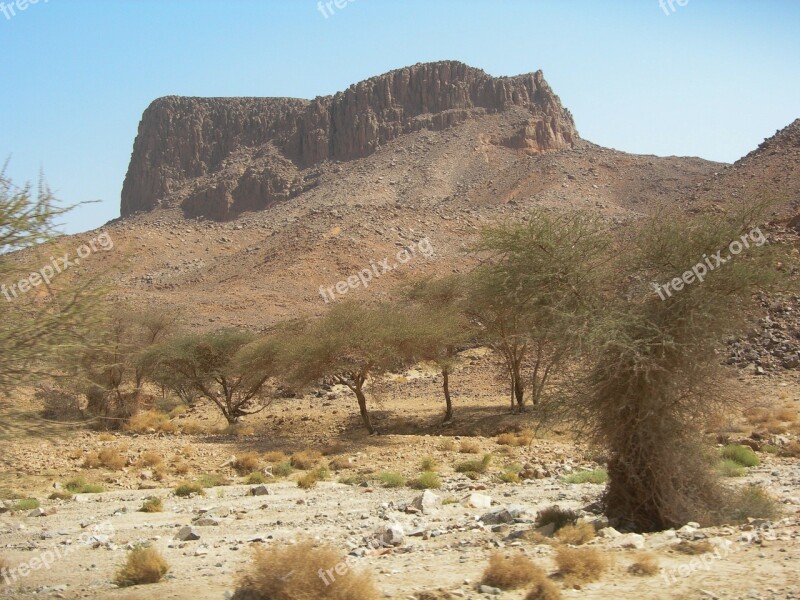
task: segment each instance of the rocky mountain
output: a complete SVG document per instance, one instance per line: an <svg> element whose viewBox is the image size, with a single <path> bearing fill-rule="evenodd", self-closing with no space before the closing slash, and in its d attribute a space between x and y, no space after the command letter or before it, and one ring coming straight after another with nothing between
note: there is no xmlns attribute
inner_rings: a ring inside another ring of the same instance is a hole
<svg viewBox="0 0 800 600"><path fill-rule="evenodd" d="M168 97L155 100L143 115L122 193L121 211L122 217L161 206L180 206L186 215L224 220L246 211L259 210L276 202L293 198L319 184L318 164L328 161L349 161L364 158L396 138L419 130L442 131L480 116L519 109L513 129L490 143L535 154L570 148L579 138L572 118L539 72L515 77L494 77L458 62L437 62L404 68L355 84L342 93L309 101L285 98L190 98Z"/></svg>

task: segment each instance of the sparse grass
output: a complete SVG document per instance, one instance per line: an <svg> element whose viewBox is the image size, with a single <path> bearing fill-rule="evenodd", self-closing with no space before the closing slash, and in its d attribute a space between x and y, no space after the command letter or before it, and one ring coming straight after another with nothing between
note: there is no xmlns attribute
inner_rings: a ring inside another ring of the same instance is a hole
<svg viewBox="0 0 800 600"><path fill-rule="evenodd" d="M229 485L231 482L223 475L216 473L208 473L200 475L197 479L197 482L204 488L209 488L225 486Z"/></svg>
<svg viewBox="0 0 800 600"><path fill-rule="evenodd" d="M409 486L415 489L421 490L430 489L441 489L442 483L438 475L432 471L425 471L418 477L410 482Z"/></svg>
<svg viewBox="0 0 800 600"><path fill-rule="evenodd" d="M439 450L446 452L452 452L456 450L456 445L455 441L451 438L446 438L439 446Z"/></svg>
<svg viewBox="0 0 800 600"><path fill-rule="evenodd" d="M261 471L256 471L249 474L246 479L246 483L250 485L255 485L267 483L268 479Z"/></svg>
<svg viewBox="0 0 800 600"><path fill-rule="evenodd" d="M753 467L760 464L760 460L754 451L749 447L737 444L731 444L724 447L721 451L722 458L734 461L745 467Z"/></svg>
<svg viewBox="0 0 800 600"><path fill-rule="evenodd" d="M163 458L160 453L153 451L145 451L141 456L139 462L143 465L149 467L154 467L163 464Z"/></svg>
<svg viewBox="0 0 800 600"><path fill-rule="evenodd" d="M783 407L774 412L774 417L777 419L784 422L794 422L798 420L798 414L797 410L791 407Z"/></svg>
<svg viewBox="0 0 800 600"><path fill-rule="evenodd" d="M73 498L73 494L68 491L56 491L51 493L48 499L53 500L70 500Z"/></svg>
<svg viewBox="0 0 800 600"><path fill-rule="evenodd" d="M302 470L308 470L314 468L322 458L322 454L319 451L306 449L300 452L295 453L291 456L290 463L294 468Z"/></svg>
<svg viewBox="0 0 800 600"><path fill-rule="evenodd" d="M467 454L478 454L481 452L481 448L480 444L476 441L472 440L468 440L461 442L458 453Z"/></svg>
<svg viewBox="0 0 800 600"><path fill-rule="evenodd" d="M232 600L300 599L317 600L378 600L381 596L376 588L370 575L356 573L348 566L344 556L330 546L315 547L314 542L307 541L292 546L278 545L268 548L256 548L250 566L236 578L236 593ZM342 573L334 572L335 582L328 577L328 586L318 574L341 564L346 567Z"/></svg>
<svg viewBox="0 0 800 600"><path fill-rule="evenodd" d="M424 472L428 472L435 471L438 466L437 461L433 457L427 456L422 459L421 464L421 470Z"/></svg>
<svg viewBox="0 0 800 600"><path fill-rule="evenodd" d="M609 565L607 560L596 548L571 548L564 545L556 549L555 560L561 574L565 576L565 580L577 583L585 583L598 580Z"/></svg>
<svg viewBox="0 0 800 600"><path fill-rule="evenodd" d="M346 485L355 486L360 485L368 481L368 477L363 474L354 474L339 478L339 483Z"/></svg>
<svg viewBox="0 0 800 600"><path fill-rule="evenodd" d="M655 576L659 571L659 564L656 556L651 553L640 553L635 559L633 563L629 565L627 572L636 576Z"/></svg>
<svg viewBox="0 0 800 600"><path fill-rule="evenodd" d="M573 545L581 545L586 543L595 538L595 528L590 524L584 521L580 521L574 525L569 524L562 527L557 530L555 536L558 540L566 544Z"/></svg>
<svg viewBox="0 0 800 600"><path fill-rule="evenodd" d="M491 454L485 454L481 460L472 460L459 463L455 466L455 471L459 473L474 473L481 474L485 473L492 459Z"/></svg>
<svg viewBox="0 0 800 600"><path fill-rule="evenodd" d="M274 465L272 471L273 475L277 477L286 477L293 473L294 468L288 460Z"/></svg>
<svg viewBox="0 0 800 600"><path fill-rule="evenodd" d="M125 431L142 434L147 433L161 432L168 433L175 433L177 429L176 425L170 421L167 414L157 411L145 411L137 414L130 418L124 426Z"/></svg>
<svg viewBox="0 0 800 600"><path fill-rule="evenodd" d="M158 513L163 511L163 503L161 498L155 497L148 497L143 503L139 511L145 513Z"/></svg>
<svg viewBox="0 0 800 600"><path fill-rule="evenodd" d="M536 524L537 527L543 527L553 523L555 532L568 525L576 525L579 516L576 511L569 509L563 509L556 505L545 508L537 513Z"/></svg>
<svg viewBox="0 0 800 600"><path fill-rule="evenodd" d="M261 460L259 456L256 452L247 452L235 457L236 458L232 465L235 471L241 476L243 476L259 470L261 466Z"/></svg>
<svg viewBox="0 0 800 600"><path fill-rule="evenodd" d="M314 488L319 480L318 472L312 471L306 473L297 480L297 485L302 489L309 489Z"/></svg>
<svg viewBox="0 0 800 600"><path fill-rule="evenodd" d="M137 585L158 583L171 568L155 547L134 547L129 553L126 564L117 572L114 582L121 587L127 587Z"/></svg>
<svg viewBox="0 0 800 600"><path fill-rule="evenodd" d="M745 475L746 471L745 467L733 460L727 459L723 459L718 463L717 468L720 474L724 477L740 477Z"/></svg>
<svg viewBox="0 0 800 600"><path fill-rule="evenodd" d="M780 452L780 448L776 446L768 444L765 444L765 445L761 447L761 452L769 454L778 455Z"/></svg>
<svg viewBox="0 0 800 600"><path fill-rule="evenodd" d="M599 469L581 471L571 474L564 478L565 483L572 484L582 484L586 483L599 484L605 484L608 479L608 474L606 470L602 468L597 468Z"/></svg>
<svg viewBox="0 0 800 600"><path fill-rule="evenodd" d="M350 468L352 465L350 461L349 457L343 456L336 456L331 460L329 464L330 468L337 472L343 470Z"/></svg>
<svg viewBox="0 0 800 600"><path fill-rule="evenodd" d="M114 436L112 434L108 433L102 433L97 437L98 441L103 442L109 442L114 440Z"/></svg>
<svg viewBox="0 0 800 600"><path fill-rule="evenodd" d="M205 495L204 486L197 482L181 482L174 490L174 494L179 497L188 497L192 495Z"/></svg>
<svg viewBox="0 0 800 600"><path fill-rule="evenodd" d="M64 485L64 488L68 491L74 494L85 494L100 493L104 492L104 488L100 485L87 482L83 477L77 477L67 481Z"/></svg>
<svg viewBox="0 0 800 600"><path fill-rule="evenodd" d="M385 471L378 474L377 478L385 488L398 488L403 487L406 483L406 478L401 473Z"/></svg>
<svg viewBox="0 0 800 600"><path fill-rule="evenodd" d="M670 547L681 554L692 555L698 555L710 552L714 549L711 543L705 540L691 541L684 540Z"/></svg>
<svg viewBox="0 0 800 600"><path fill-rule="evenodd" d="M497 438L497 444L502 446L521 447L530 445L534 437L533 431L527 429L517 433L506 433L500 434Z"/></svg>
<svg viewBox="0 0 800 600"><path fill-rule="evenodd" d="M505 483L520 483L521 480L519 474L522 469L521 465L514 463L515 464L506 465L503 470L498 476L499 480Z"/></svg>
<svg viewBox="0 0 800 600"><path fill-rule="evenodd" d="M12 511L28 511L36 509L40 507L40 503L37 499L33 498L25 498L15 503L12 507Z"/></svg>
<svg viewBox="0 0 800 600"><path fill-rule="evenodd" d="M271 451L264 454L264 459L266 463L272 464L276 464L284 462L288 460L288 456L284 452L280 451Z"/></svg>
<svg viewBox="0 0 800 600"><path fill-rule="evenodd" d="M205 424L200 421L191 419L183 421L180 428L181 432L186 435L195 435L204 434L208 432L208 428Z"/></svg>
<svg viewBox="0 0 800 600"><path fill-rule="evenodd" d="M481 584L505 590L519 589L542 577L544 573L528 557L522 554L516 554L511 557L506 557L499 553L495 553L490 558L489 563L481 578Z"/></svg>
<svg viewBox="0 0 800 600"><path fill-rule="evenodd" d="M725 522L744 523L749 518L760 518L773 520L779 517L782 511L778 503L768 492L758 485L748 485L733 494L722 512Z"/></svg>

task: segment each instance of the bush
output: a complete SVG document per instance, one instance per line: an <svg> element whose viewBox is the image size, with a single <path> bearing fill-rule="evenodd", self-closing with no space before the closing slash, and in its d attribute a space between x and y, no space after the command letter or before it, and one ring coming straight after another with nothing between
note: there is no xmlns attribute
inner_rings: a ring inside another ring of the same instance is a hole
<svg viewBox="0 0 800 600"><path fill-rule="evenodd" d="M406 483L406 478L402 474L395 472L383 472L378 475L378 480L382 483L384 487L389 488L396 488L403 487Z"/></svg>
<svg viewBox="0 0 800 600"><path fill-rule="evenodd" d="M526 429L518 433L504 433L499 435L496 440L498 445L505 446L519 447L530 445L534 437L534 435L532 431Z"/></svg>
<svg viewBox="0 0 800 600"><path fill-rule="evenodd" d="M225 486L230 484L230 481L222 475L217 473L209 473L198 476L197 482L204 488L209 488Z"/></svg>
<svg viewBox="0 0 800 600"><path fill-rule="evenodd" d="M154 467L163 464L163 458L160 453L153 451L146 451L141 455L140 460L140 464L150 467Z"/></svg>
<svg viewBox="0 0 800 600"><path fill-rule="evenodd" d="M749 447L737 444L731 444L724 447L721 452L722 458L734 461L739 464L745 467L753 467L760 464L760 460L754 451Z"/></svg>
<svg viewBox="0 0 800 600"><path fill-rule="evenodd" d="M597 580L608 567L608 562L599 551L593 548L572 548L563 546L556 549L556 555L555 560L560 572L569 580L579 583L591 582Z"/></svg>
<svg viewBox="0 0 800 600"><path fill-rule="evenodd" d="M554 536L563 543L571 545L581 545L590 541L595 538L595 529L591 524L581 521L574 525L566 525L558 529Z"/></svg>
<svg viewBox="0 0 800 600"><path fill-rule="evenodd" d="M748 518L760 518L773 520L779 517L781 513L780 507L776 500L770 496L768 492L758 485L749 485L733 494L722 510L722 520L726 522L745 523Z"/></svg>
<svg viewBox="0 0 800 600"><path fill-rule="evenodd" d="M255 452L248 452L238 456L237 456L232 465L235 471L242 476L259 470L261 465L261 461L258 454Z"/></svg>
<svg viewBox="0 0 800 600"><path fill-rule="evenodd" d="M481 450L480 444L476 441L472 440L468 440L462 442L459 448L459 452L463 454L480 454Z"/></svg>
<svg viewBox="0 0 800 600"><path fill-rule="evenodd" d="M74 494L83 494L100 493L104 492L104 488L97 484L87 483L85 479L81 477L76 477L66 482L64 486L66 490Z"/></svg>
<svg viewBox="0 0 800 600"><path fill-rule="evenodd" d="M329 465L331 469L337 472L343 470L350 468L352 465L349 458L344 456L337 456L331 460Z"/></svg>
<svg viewBox="0 0 800 600"><path fill-rule="evenodd" d="M174 464L174 470L175 474L180 475L185 475L189 473L190 469L189 464L183 461L179 461Z"/></svg>
<svg viewBox="0 0 800 600"><path fill-rule="evenodd" d="M319 476L316 471L312 471L305 474L298 479L297 484L301 489L310 489L316 486L316 485L319 480Z"/></svg>
<svg viewBox="0 0 800 600"><path fill-rule="evenodd" d="M269 480L261 471L257 471L249 474L246 479L246 483L250 485L264 484Z"/></svg>
<svg viewBox="0 0 800 600"><path fill-rule="evenodd" d="M174 423L171 422L168 415L158 411L146 411L138 413L130 418L124 426L125 431L136 433L153 433L157 432L174 433L177 429Z"/></svg>
<svg viewBox="0 0 800 600"><path fill-rule="evenodd" d="M569 509L563 509L556 505L544 509L537 513L536 522L537 528L544 527L553 523L555 532L568 525L575 525L580 517L576 511Z"/></svg>
<svg viewBox="0 0 800 600"><path fill-rule="evenodd" d="M589 471L581 471L571 474L564 479L565 482L569 484L582 484L586 483L601 484L605 484L608 479L608 472L604 469L600 468Z"/></svg>
<svg viewBox="0 0 800 600"><path fill-rule="evenodd" d="M724 459L718 463L718 470L723 477L740 477L745 475L746 469L739 463L733 460L728 459Z"/></svg>
<svg viewBox="0 0 800 600"><path fill-rule="evenodd" d="M290 475L294 470L292 466L289 461L284 461L273 466L272 472L274 476L279 477L286 477Z"/></svg>
<svg viewBox="0 0 800 600"><path fill-rule="evenodd" d="M800 458L800 442L796 441L792 441L780 451L780 455L786 457L796 458Z"/></svg>
<svg viewBox="0 0 800 600"><path fill-rule="evenodd" d="M73 496L72 492L66 491L56 491L51 493L48 499L53 500L71 500Z"/></svg>
<svg viewBox="0 0 800 600"><path fill-rule="evenodd" d="M424 472L435 471L438 465L436 460L432 457L428 456L423 458L421 462L421 470Z"/></svg>
<svg viewBox="0 0 800 600"><path fill-rule="evenodd" d="M525 600L560 600L562 596L557 586L549 579L545 576L543 576L538 580L536 581L524 599Z"/></svg>
<svg viewBox="0 0 800 600"><path fill-rule="evenodd" d="M179 497L188 497L192 495L205 495L204 487L200 483L194 482L182 482L174 489L174 494Z"/></svg>
<svg viewBox="0 0 800 600"><path fill-rule="evenodd" d="M128 556L126 564L117 574L114 581L119 587L127 587L137 585L158 583L169 570L170 566L164 559L156 548L139 546L131 550Z"/></svg>
<svg viewBox="0 0 800 600"><path fill-rule="evenodd" d="M111 447L102 449L98 452L89 454L86 458L83 465L86 468L95 469L100 467L104 467L110 470L120 470L127 465L127 459L123 457L119 449Z"/></svg>
<svg viewBox="0 0 800 600"><path fill-rule="evenodd" d="M378 600L380 595L369 575L355 573L351 567L350 559L329 546L315 547L312 542L308 541L292 546L275 546L268 549L256 548L250 567L237 577L235 593L232 600L314 599L325 600Z"/></svg>
<svg viewBox="0 0 800 600"><path fill-rule="evenodd" d="M439 447L440 450L446 452L453 452L456 448L456 444L454 440L450 438L448 438L441 443Z"/></svg>
<svg viewBox="0 0 800 600"><path fill-rule="evenodd" d="M467 461L459 463L455 466L455 471L459 473L474 473L481 474L485 473L491 461L492 457L490 454L485 454L480 461L476 460Z"/></svg>
<svg viewBox="0 0 800 600"><path fill-rule="evenodd" d="M367 476L362 474L355 474L339 478L339 483L344 484L342 485L357 486L366 483L369 481Z"/></svg>
<svg viewBox="0 0 800 600"><path fill-rule="evenodd" d="M280 451L271 451L264 454L264 459L267 463L272 464L276 464L284 462L288 460L287 456L284 452Z"/></svg>
<svg viewBox="0 0 800 600"><path fill-rule="evenodd" d="M652 553L642 553L637 556L635 561L628 567L628 573L638 576L653 576L659 572L659 564L657 559Z"/></svg>
<svg viewBox="0 0 800 600"><path fill-rule="evenodd" d="M290 462L292 467L302 470L308 470L314 468L322 458L322 454L318 451L314 450L306 450L295 453L291 456Z"/></svg>
<svg viewBox="0 0 800 600"><path fill-rule="evenodd" d="M521 480L519 474L519 470L508 468L498 475L498 477L502 482L507 483L520 483Z"/></svg>
<svg viewBox="0 0 800 600"><path fill-rule="evenodd" d="M148 497L143 503L139 511L145 513L157 513L163 511L163 504L161 498L155 497Z"/></svg>
<svg viewBox="0 0 800 600"><path fill-rule="evenodd" d="M482 575L481 584L506 590L518 589L534 581L541 579L544 575L541 569L534 564L529 558L519 553L509 558L495 552L490 558L489 564Z"/></svg>
<svg viewBox="0 0 800 600"><path fill-rule="evenodd" d="M438 475L431 471L426 471L410 483L410 487L420 490L431 489L440 489L442 484Z"/></svg>
<svg viewBox="0 0 800 600"><path fill-rule="evenodd" d="M40 503L37 499L33 498L27 498L17 501L12 507L12 511L28 511L36 509L40 507Z"/></svg>

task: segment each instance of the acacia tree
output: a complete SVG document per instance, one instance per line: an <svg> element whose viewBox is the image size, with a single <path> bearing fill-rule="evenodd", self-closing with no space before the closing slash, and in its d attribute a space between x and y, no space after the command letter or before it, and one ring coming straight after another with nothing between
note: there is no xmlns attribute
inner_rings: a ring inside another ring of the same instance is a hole
<svg viewBox="0 0 800 600"><path fill-rule="evenodd" d="M376 433L369 414L365 389L368 379L400 365L403 361L398 348L404 345L401 339L409 334L403 331L403 323L397 311L386 305L371 307L355 302L349 301L336 304L321 318L308 322L300 332L291 338L288 351L284 357L290 382L300 387L327 378L350 389L357 399L360 415L364 425L370 434Z"/></svg>
<svg viewBox="0 0 800 600"><path fill-rule="evenodd" d="M472 273L468 309L482 327L489 342L503 357L510 383L512 409L523 411L525 403L525 390L529 387L533 405L539 404L554 372L580 351L580 345L597 304L608 259L609 237L598 218L585 212L552 214L539 210L530 214L526 222L484 229L477 251L488 253L488 259Z"/></svg>
<svg viewBox="0 0 800 600"><path fill-rule="evenodd" d="M752 212L722 217L705 215L689 219L676 213L642 222L633 241L617 249L624 261L618 265L616 294L605 297L604 310L594 329L594 353L590 372L577 393L564 405L589 440L609 450L609 480L605 497L607 515L629 528L646 531L675 527L691 520L709 523L725 504L725 493L712 469L702 434L710 416L732 405L730 397L711 383L719 372L719 358L715 348L725 335L742 327L754 291L768 288L776 279L774 254L778 248L766 248ZM711 258L734 242L740 245L750 235L748 251L710 269ZM652 283L679 282L670 294L653 290Z"/></svg>
<svg viewBox="0 0 800 600"><path fill-rule="evenodd" d="M141 354L138 362L151 370L153 381L178 393L184 393L188 389L196 391L198 395L214 404L229 424L237 424L242 417L260 412L267 408L271 402L266 396L265 387L269 379L274 376L279 349L277 341L273 338L258 339L253 333L235 330L223 330L217 332L179 337L156 346Z"/></svg>

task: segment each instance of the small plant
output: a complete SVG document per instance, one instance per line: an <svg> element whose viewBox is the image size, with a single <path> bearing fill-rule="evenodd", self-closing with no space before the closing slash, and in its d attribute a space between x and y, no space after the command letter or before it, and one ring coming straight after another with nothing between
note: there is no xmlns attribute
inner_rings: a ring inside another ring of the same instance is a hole
<svg viewBox="0 0 800 600"><path fill-rule="evenodd" d="M331 460L329 464L330 468L337 472L350 468L352 465L349 458L344 456L336 456Z"/></svg>
<svg viewBox="0 0 800 600"><path fill-rule="evenodd" d="M543 574L542 577L537 579L533 584L527 595L525 596L524 600L561 600L562 596L557 586Z"/></svg>
<svg viewBox="0 0 800 600"><path fill-rule="evenodd" d="M409 483L409 486L415 489L421 490L430 489L440 489L442 484L442 483L438 475L432 471L425 471L420 476Z"/></svg>
<svg viewBox="0 0 800 600"><path fill-rule="evenodd" d="M421 462L421 470L424 472L435 471L437 468L437 461L432 457L428 456L423 458Z"/></svg>
<svg viewBox="0 0 800 600"><path fill-rule="evenodd" d="M108 433L101 433L98 437L98 441L103 442L109 442L114 440L114 436L112 434Z"/></svg>
<svg viewBox="0 0 800 600"><path fill-rule="evenodd" d="M463 473L474 473L481 474L485 473L492 459L491 454L485 454L481 460L474 460L458 463L455 468L456 472Z"/></svg>
<svg viewBox="0 0 800 600"><path fill-rule="evenodd" d="M77 477L68 481L64 484L64 488L68 491L74 494L85 494L100 493L104 492L104 488L97 484L88 483L86 480L81 477Z"/></svg>
<svg viewBox="0 0 800 600"><path fill-rule="evenodd" d="M225 486L230 484L230 481L222 475L217 473L207 473L198 477L197 482L204 488L209 488Z"/></svg>
<svg viewBox="0 0 800 600"><path fill-rule="evenodd" d="M159 432L170 433L174 433L176 430L175 424L170 421L167 414L157 411L147 411L138 413L129 419L124 427L125 431L136 433L155 433Z"/></svg>
<svg viewBox="0 0 800 600"><path fill-rule="evenodd" d="M526 429L519 433L504 433L499 435L496 440L498 445L516 447L526 446L530 445L534 437L534 435L532 431Z"/></svg>
<svg viewBox="0 0 800 600"><path fill-rule="evenodd" d="M293 473L294 469L288 460L274 465L272 471L273 475L277 477L286 477Z"/></svg>
<svg viewBox="0 0 800 600"><path fill-rule="evenodd" d="M608 479L608 474L605 469L599 468L600 469L581 471L571 474L564 478L565 483L572 484L582 484L586 483L599 484L605 484Z"/></svg>
<svg viewBox="0 0 800 600"><path fill-rule="evenodd" d="M780 448L776 446L768 444L765 444L765 445L761 447L761 451L765 453L770 454L776 455L780 453Z"/></svg>
<svg viewBox="0 0 800 600"><path fill-rule="evenodd" d="M169 570L170 566L164 559L156 548L139 546L134 548L129 552L125 566L118 571L114 581L119 587L127 587L137 585L158 583Z"/></svg>
<svg viewBox="0 0 800 600"><path fill-rule="evenodd" d="M246 483L250 485L264 484L268 481L267 477L261 471L256 471L249 474L246 479Z"/></svg>
<svg viewBox="0 0 800 600"><path fill-rule="evenodd" d="M381 472L377 478L386 488L398 488L403 487L406 483L406 478L402 474L395 472L390 472Z"/></svg>
<svg viewBox="0 0 800 600"><path fill-rule="evenodd" d="M264 459L266 463L272 464L276 464L284 462L288 460L288 456L284 452L280 451L271 451L264 454Z"/></svg>
<svg viewBox="0 0 800 600"><path fill-rule="evenodd" d="M697 555L707 553L712 551L713 547L710 542L706 541L707 540L693 541L684 540L679 543L671 547L675 550L680 553L688 555Z"/></svg>
<svg viewBox="0 0 800 600"><path fill-rule="evenodd" d="M480 454L481 450L480 444L476 441L472 440L468 440L462 442L459 448L459 452L463 454Z"/></svg>
<svg viewBox="0 0 800 600"><path fill-rule="evenodd" d="M292 466L297 469L304 470L308 470L314 468L322 458L322 454L318 451L314 450L305 450L293 454L290 461Z"/></svg>
<svg viewBox="0 0 800 600"><path fill-rule="evenodd" d="M584 521L580 521L574 525L569 524L562 527L557 530L555 536L558 540L566 544L573 545L581 545L586 543L595 538L595 528L590 524Z"/></svg>
<svg viewBox="0 0 800 600"><path fill-rule="evenodd" d="M512 464L504 467L503 472L499 474L499 478L501 482L508 483L520 483L521 479L519 474L522 468L519 464Z"/></svg>
<svg viewBox="0 0 800 600"><path fill-rule="evenodd" d="M251 565L237 577L234 600L281 599L345 600L377 600L381 597L370 575L356 573L341 554L330 546L315 547L314 542L308 541L291 546L277 545L267 549L256 547Z"/></svg>
<svg viewBox="0 0 800 600"><path fill-rule="evenodd" d="M179 497L189 497L193 495L205 495L204 486L196 482L182 482L174 489L174 494Z"/></svg>
<svg viewBox="0 0 800 600"><path fill-rule="evenodd" d="M189 464L183 461L179 461L174 464L173 470L174 469L175 474L180 475L185 475L189 473L190 469Z"/></svg>
<svg viewBox="0 0 800 600"><path fill-rule="evenodd" d="M318 474L312 471L313 472L308 472L302 476L297 480L297 485L302 489L306 490L315 487L319 479Z"/></svg>
<svg viewBox="0 0 800 600"><path fill-rule="evenodd" d="M544 572L523 554L517 554L509 558L495 552L490 558L489 563L482 576L481 584L505 590L511 590L520 588L542 577Z"/></svg>
<svg viewBox="0 0 800 600"><path fill-rule="evenodd" d="M121 454L119 449L110 447L101 449L99 452L89 454L84 461L83 467L93 469L103 467L113 471L120 470L127 464L127 459Z"/></svg>
<svg viewBox="0 0 800 600"><path fill-rule="evenodd" d="M753 467L760 464L760 460L754 451L749 447L738 444L731 444L724 447L721 452L722 458L731 460L745 467Z"/></svg>
<svg viewBox="0 0 800 600"><path fill-rule="evenodd" d="M552 523L554 526L554 532L568 525L575 525L580 517L576 511L569 509L563 509L556 505L544 509L538 512L535 525L539 528L544 527Z"/></svg>
<svg viewBox="0 0 800 600"><path fill-rule="evenodd" d="M657 559L652 553L642 553L637 556L635 560L628 568L628 573L638 576L651 576L656 575L659 571L659 564Z"/></svg>
<svg viewBox="0 0 800 600"><path fill-rule="evenodd" d="M760 518L773 520L779 517L781 513L780 507L776 500L770 496L768 492L758 485L749 485L734 493L723 510L724 520L736 523L745 523L748 518Z"/></svg>
<svg viewBox="0 0 800 600"><path fill-rule="evenodd" d="M561 574L572 582L581 583L596 581L608 567L608 562L598 550L593 548L572 548L563 546L556 549L556 555L555 560Z"/></svg>
<svg viewBox="0 0 800 600"><path fill-rule="evenodd" d="M361 474L354 474L339 478L339 483L352 486L357 486L365 483L369 480L365 475Z"/></svg>
<svg viewBox="0 0 800 600"><path fill-rule="evenodd" d="M163 463L163 458L160 453L153 451L145 451L141 456L139 462L143 465L149 467L155 467Z"/></svg>
<svg viewBox="0 0 800 600"><path fill-rule="evenodd" d="M717 468L720 474L724 477L740 477L745 475L746 469L739 463L733 460L727 459L723 459L718 464Z"/></svg>
<svg viewBox="0 0 800 600"><path fill-rule="evenodd" d="M235 471L241 476L251 473L260 469L261 463L259 455L255 452L248 452L238 456L237 456L232 465Z"/></svg>
<svg viewBox="0 0 800 600"><path fill-rule="evenodd" d="M456 444L454 440L450 438L448 438L441 443L439 447L440 450L446 452L452 452L456 450Z"/></svg>
<svg viewBox="0 0 800 600"><path fill-rule="evenodd" d="M794 458L800 458L800 442L796 441L793 441L780 450L781 457L782 456Z"/></svg>
<svg viewBox="0 0 800 600"><path fill-rule="evenodd" d="M148 497L143 503L139 511L145 513L156 513L163 512L163 504L161 498L155 497Z"/></svg>
<svg viewBox="0 0 800 600"><path fill-rule="evenodd" d="M40 503L37 499L33 498L27 498L17 501L12 507L12 511L28 511L36 509L40 507Z"/></svg>
<svg viewBox="0 0 800 600"><path fill-rule="evenodd" d="M62 500L64 501L73 499L73 494L68 491L56 491L51 493L48 499L53 500Z"/></svg>

